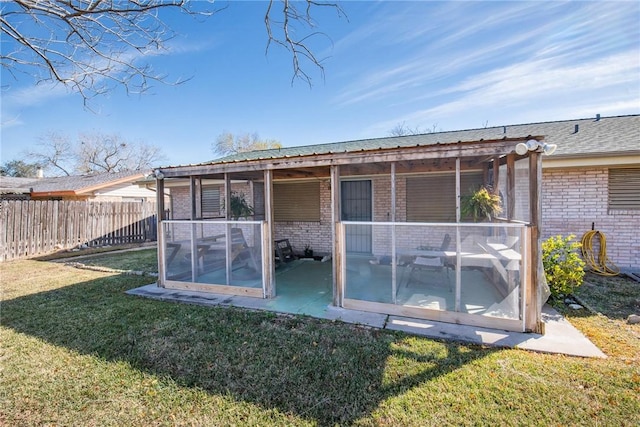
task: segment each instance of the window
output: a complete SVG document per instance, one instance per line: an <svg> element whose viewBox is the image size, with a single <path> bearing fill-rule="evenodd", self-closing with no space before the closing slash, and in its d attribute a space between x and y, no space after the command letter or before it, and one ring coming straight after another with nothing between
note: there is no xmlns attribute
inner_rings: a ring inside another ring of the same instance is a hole
<svg viewBox="0 0 640 427"><path fill-rule="evenodd" d="M640 168L621 168L617 169L609 169L608 190L608 205L609 209L618 210L640 210Z"/></svg>
<svg viewBox="0 0 640 427"><path fill-rule="evenodd" d="M406 201L407 221L418 222L456 222L456 185L455 173L446 173L407 178ZM461 173L461 191L464 195L468 189L482 185L482 171Z"/></svg>
<svg viewBox="0 0 640 427"><path fill-rule="evenodd" d="M201 204L202 218L213 218L220 217L220 186L202 186Z"/></svg>
<svg viewBox="0 0 640 427"><path fill-rule="evenodd" d="M274 183L273 188L273 198L274 220L281 222L288 221L311 222L320 222L320 182L303 182L301 183Z"/></svg>

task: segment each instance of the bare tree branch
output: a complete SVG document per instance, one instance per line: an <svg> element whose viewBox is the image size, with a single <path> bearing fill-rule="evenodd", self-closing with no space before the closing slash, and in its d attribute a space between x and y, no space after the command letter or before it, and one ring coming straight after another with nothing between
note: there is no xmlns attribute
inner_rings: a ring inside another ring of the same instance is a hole
<svg viewBox="0 0 640 427"><path fill-rule="evenodd" d="M85 101L118 86L122 86L129 92L145 92L153 81L167 83L166 76L155 72L149 65L138 65L139 56L161 53L167 49L167 43L176 35L169 25L163 21L159 12L164 9L174 9L197 16L209 16L222 9L213 7L211 2L189 2L185 0L130 0L114 1L92 0L17 0L1 3L0 25L3 37L3 48L0 54L1 64L13 74L18 71L34 77L38 81L52 81L61 83L81 94Z"/></svg>
<svg viewBox="0 0 640 427"><path fill-rule="evenodd" d="M321 1L305 0L305 9L303 13L299 12L297 2L289 0L270 0L264 19L268 37L266 50L267 54L272 43L283 47L291 53L293 69L292 84L297 77L311 86L312 81L310 75L305 72L301 61L305 59L320 69L321 73L324 79L324 68L321 61L313 52L309 45L312 38L320 36L327 37L324 32L314 31L306 35L299 37L294 36L295 32L294 24L298 24L313 30L317 25L312 17L311 12L313 7L327 7L334 8L339 16L347 17L343 10L337 3ZM282 8L279 20L274 7L275 3L280 3ZM274 30L278 29L282 33L277 35Z"/></svg>
<svg viewBox="0 0 640 427"><path fill-rule="evenodd" d="M154 71L150 65L140 62L141 57L167 52L169 41L177 35L169 24L163 20L162 10L175 10L198 17L209 17L227 7L215 7L212 1L158 0L15 0L0 2L0 26L2 37L1 66L13 75L23 73L39 82L59 82L82 96L85 102L118 86L124 87L128 93L138 93L147 91L153 82L178 84L187 80L168 81L167 76ZM307 65L317 66L324 77L323 61L315 55L312 46L317 37L327 35L316 30L316 23L312 17L312 10L322 7L333 7L339 16L345 16L339 4L318 0L306 0L300 3L289 0L269 0L264 20L268 38L266 50L273 44L285 47L292 56L293 73L292 82L299 78L311 85L311 77L305 70ZM279 10L275 10L278 3L283 7Z"/></svg>

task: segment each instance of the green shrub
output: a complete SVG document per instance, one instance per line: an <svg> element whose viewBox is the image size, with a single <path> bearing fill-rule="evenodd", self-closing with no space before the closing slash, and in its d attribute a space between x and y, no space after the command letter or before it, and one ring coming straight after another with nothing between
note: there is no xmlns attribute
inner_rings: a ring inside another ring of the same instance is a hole
<svg viewBox="0 0 640 427"><path fill-rule="evenodd" d="M543 263L546 279L553 297L557 298L571 294L583 283L584 271L585 264L578 254L581 244L578 242L571 241L576 237L572 234L565 238L559 235L550 238L542 243L542 249Z"/></svg>

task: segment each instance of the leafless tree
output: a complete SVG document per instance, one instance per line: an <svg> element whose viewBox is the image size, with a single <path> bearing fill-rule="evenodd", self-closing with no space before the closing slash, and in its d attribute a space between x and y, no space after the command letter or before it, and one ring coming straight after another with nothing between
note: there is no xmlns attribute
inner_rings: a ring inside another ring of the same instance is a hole
<svg viewBox="0 0 640 427"><path fill-rule="evenodd" d="M76 148L76 161L75 170L81 173L110 172L116 172L126 170L139 170L150 169L164 158L159 148L148 144L131 142L127 141L117 134L109 135L94 133L87 133L79 136Z"/></svg>
<svg viewBox="0 0 640 427"><path fill-rule="evenodd" d="M161 54L168 50L168 42L177 35L164 19L163 10L172 9L198 17L208 17L223 10L211 1L163 0L15 0L0 2L0 24L2 37L1 66L13 74L22 73L34 78L36 82L49 81L58 82L81 94L85 102L91 97L104 93L117 86L124 86L128 92L145 92L152 82L179 83L181 79L169 81L167 76L153 70L149 64L143 63L140 57ZM292 55L294 77L310 82L310 77L302 68L301 59L305 58L322 70L322 65L309 47L310 38L318 35L311 14L313 8L323 6L334 7L341 16L342 10L338 5L321 0L306 0L299 4L289 0L269 0L265 16L268 40L267 49L272 42L288 49ZM311 32L297 32L298 24ZM304 12L299 12L300 4L305 4Z"/></svg>
<svg viewBox="0 0 640 427"><path fill-rule="evenodd" d="M60 174L69 175L74 174L107 173L129 170L147 170L151 169L164 159L161 149L156 146L140 142L131 142L115 134L88 133L79 135L77 141L72 142L68 136L55 133L50 133L41 139L37 149L27 154L27 158L40 164L53 175Z"/></svg>
<svg viewBox="0 0 640 427"><path fill-rule="evenodd" d="M225 131L217 137L216 141L212 145L213 152L222 156L257 150L272 149L282 148L282 146L280 142L276 140L260 140L258 133L237 135Z"/></svg>
<svg viewBox="0 0 640 427"><path fill-rule="evenodd" d="M67 136L52 132L41 137L35 149L26 153L26 157L28 161L40 164L46 170L50 172L54 175L70 175L74 172L73 168L74 160L74 150L73 145Z"/></svg>
<svg viewBox="0 0 640 427"><path fill-rule="evenodd" d="M442 128L438 128L437 124L433 124L430 129L422 129L418 126L412 128L406 125L405 122L402 122L393 127L389 132L389 136L403 136L424 134L442 132Z"/></svg>

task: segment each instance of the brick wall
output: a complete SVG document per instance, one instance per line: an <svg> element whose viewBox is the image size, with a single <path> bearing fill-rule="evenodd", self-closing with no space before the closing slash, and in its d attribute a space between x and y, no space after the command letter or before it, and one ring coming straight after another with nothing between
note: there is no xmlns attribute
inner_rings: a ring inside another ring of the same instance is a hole
<svg viewBox="0 0 640 427"><path fill-rule="evenodd" d="M275 240L287 238L293 247L296 254L302 254L307 244L314 250L314 255L324 255L332 253L331 212L331 192L328 180L320 182L320 221L306 222L275 222Z"/></svg>
<svg viewBox="0 0 640 427"><path fill-rule="evenodd" d="M608 257L621 268L640 268L640 211L608 211L607 203L608 183L608 170L604 168L578 168L573 169L543 169L542 209L542 239L559 234L565 236L573 233L579 240L585 232L591 230L591 223L595 222L595 228L606 235ZM308 243L317 255L332 252L331 229L331 192L328 182L322 181L320 190L321 204L321 218L319 222L275 222L275 239L288 238L296 251L301 254ZM391 195L390 180L387 175L372 179L374 204L374 221L391 221ZM189 219L189 189L185 188L172 188L173 202L173 219ZM401 177L397 181L396 222L406 222L406 179ZM374 253L384 253L388 251L390 233L378 228L373 239ZM423 243L423 239L418 236L407 237L406 247L412 247ZM234 190L244 192L248 197L250 193L248 185L234 185Z"/></svg>
<svg viewBox="0 0 640 427"><path fill-rule="evenodd" d="M579 241L595 222L595 229L605 233L608 257L620 268L640 268L640 211L608 211L608 168L577 168L575 169L543 169L542 206L542 239L559 234L565 236L573 233Z"/></svg>

